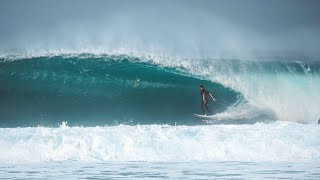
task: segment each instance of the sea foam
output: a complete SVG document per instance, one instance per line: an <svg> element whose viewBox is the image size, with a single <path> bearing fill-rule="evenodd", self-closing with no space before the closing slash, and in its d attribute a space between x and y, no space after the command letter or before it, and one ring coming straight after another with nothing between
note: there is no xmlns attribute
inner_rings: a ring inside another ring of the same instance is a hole
<svg viewBox="0 0 320 180"><path fill-rule="evenodd" d="M64 161L68 160L83 161L165 161L237 161L260 162L295 162L320 161L320 138L319 140L320 127L316 125L311 125L279 121L274 123L267 124L261 123L257 123L253 125L225 125L203 126L179 126L157 125L129 126L122 125L118 126L94 127L69 127L64 124L57 128L47 128L43 127L29 128L0 128L0 163L24 163L50 161Z"/></svg>

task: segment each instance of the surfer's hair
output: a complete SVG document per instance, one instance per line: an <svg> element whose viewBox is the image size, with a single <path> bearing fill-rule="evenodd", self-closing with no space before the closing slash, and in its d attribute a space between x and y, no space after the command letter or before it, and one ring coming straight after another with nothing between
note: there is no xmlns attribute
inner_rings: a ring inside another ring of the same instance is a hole
<svg viewBox="0 0 320 180"><path fill-rule="evenodd" d="M199 86L202 88L204 88L204 86L202 85Z"/></svg>

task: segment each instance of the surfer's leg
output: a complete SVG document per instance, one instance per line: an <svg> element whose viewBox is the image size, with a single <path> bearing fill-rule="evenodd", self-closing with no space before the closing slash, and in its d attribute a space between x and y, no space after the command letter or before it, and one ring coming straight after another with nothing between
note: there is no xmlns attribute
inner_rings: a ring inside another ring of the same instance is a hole
<svg viewBox="0 0 320 180"><path fill-rule="evenodd" d="M204 102L201 103L201 108L204 115L206 114L205 111L204 107L202 106L204 106Z"/></svg>
<svg viewBox="0 0 320 180"><path fill-rule="evenodd" d="M209 109L207 105L207 103L205 103L205 106L207 110L211 115L212 113Z"/></svg>

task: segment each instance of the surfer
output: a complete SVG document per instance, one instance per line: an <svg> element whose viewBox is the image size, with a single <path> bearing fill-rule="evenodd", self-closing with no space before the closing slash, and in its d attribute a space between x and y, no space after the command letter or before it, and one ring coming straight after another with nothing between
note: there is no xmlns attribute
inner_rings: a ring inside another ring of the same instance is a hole
<svg viewBox="0 0 320 180"><path fill-rule="evenodd" d="M201 107L204 115L206 115L205 109L205 107L207 111L211 114L212 114L210 110L208 108L208 95L213 99L211 100L215 101L215 98L213 98L212 94L206 90L205 89L203 85L200 85L200 92L202 100Z"/></svg>

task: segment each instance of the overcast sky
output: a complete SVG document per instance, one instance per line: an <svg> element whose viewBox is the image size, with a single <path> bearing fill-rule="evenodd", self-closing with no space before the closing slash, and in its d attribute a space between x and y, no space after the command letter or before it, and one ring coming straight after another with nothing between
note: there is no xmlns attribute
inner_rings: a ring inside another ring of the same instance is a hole
<svg viewBox="0 0 320 180"><path fill-rule="evenodd" d="M247 53L252 52L269 53L282 52L286 53L293 52L304 54L320 54L320 0L269 0L265 1L257 0L233 0L207 1L203 0L159 1L131 1L119 0L115 1L99 0L86 1L80 0L1 0L0 5L0 43L1 53L14 50L27 51L66 49L70 50L102 48L113 50L123 48L146 52L150 51L186 54L184 53L213 54L221 52Z"/></svg>

